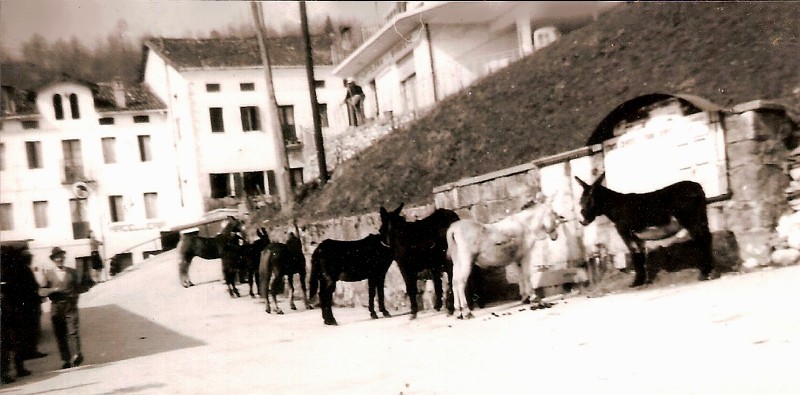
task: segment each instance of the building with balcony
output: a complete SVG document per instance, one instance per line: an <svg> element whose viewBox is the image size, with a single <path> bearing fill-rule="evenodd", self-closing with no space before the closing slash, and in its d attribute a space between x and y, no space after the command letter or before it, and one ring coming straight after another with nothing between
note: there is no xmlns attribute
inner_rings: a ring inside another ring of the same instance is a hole
<svg viewBox="0 0 800 395"><path fill-rule="evenodd" d="M591 22L614 3L590 2L392 2L387 5L385 24L376 29L371 28L349 29L344 33L340 32L336 47L341 58L333 72L336 77L355 79L366 93L365 111L368 117L383 118L416 112L430 107L436 102L468 86L482 76L494 72L523 57L531 54L558 39L561 35Z"/></svg>
<svg viewBox="0 0 800 395"><path fill-rule="evenodd" d="M44 77L33 83L20 77L31 72L32 65L3 64L2 109L0 136L0 241L25 241L33 253L35 265L48 264L50 248L58 245L67 251L68 266L86 270L90 254L88 234L90 230L103 242L101 254L106 259L118 254L131 261L140 261L146 254L161 248L158 243L159 231L181 221L187 214L181 204L176 157L173 153L174 142L165 104L144 85L125 86L119 81L97 84L64 76Z"/></svg>
<svg viewBox="0 0 800 395"><path fill-rule="evenodd" d="M220 201L250 199L277 195L277 170L281 162L277 156L273 133L282 134L292 182L296 186L317 178L317 168L308 168L307 159L315 157L312 110L310 92L315 88L320 112L322 130L346 128L348 115L341 104L346 94L341 80L332 74L330 39L326 37L312 37L315 82L313 88L309 86L305 64L304 42L302 37L270 38L268 44L273 84L281 130L272 130L267 107L268 94L257 38L174 39L156 38L146 41L144 50L143 81L164 102L175 129L177 155L179 159L181 189L187 191L185 205L204 211L221 206Z"/></svg>
<svg viewBox="0 0 800 395"><path fill-rule="evenodd" d="M317 168L308 168L309 158L316 158L310 90L316 89L323 133L348 127L347 112L341 104L346 94L341 80L333 76L329 38L314 38L315 81L312 89L306 76L304 42L299 36L269 39L270 61L281 130L272 130L267 105L265 75L256 38L175 39L159 38L149 39L144 46L141 83L127 87L119 81L99 84L62 75L52 79L46 72L34 73L32 64L3 64L1 144L0 149L0 240L28 243L37 261L47 263L50 248L57 245L68 251L68 265L83 268L89 257L88 230L104 242L102 254L106 259L116 256L127 264L136 263L160 248L159 232L199 220L206 212L220 207L269 200L277 193L276 171L281 162L277 157L272 133L279 133L284 141L292 182L297 185L317 178Z"/></svg>

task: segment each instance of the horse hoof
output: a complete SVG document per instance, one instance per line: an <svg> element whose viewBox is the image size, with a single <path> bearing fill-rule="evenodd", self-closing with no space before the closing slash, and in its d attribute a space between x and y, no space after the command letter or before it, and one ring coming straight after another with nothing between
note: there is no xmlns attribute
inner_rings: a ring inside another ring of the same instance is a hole
<svg viewBox="0 0 800 395"><path fill-rule="evenodd" d="M276 313L278 315L282 315L285 313L281 310L277 310Z"/></svg>
<svg viewBox="0 0 800 395"><path fill-rule="evenodd" d="M387 317L391 317L391 314L387 311L382 311L383 316L389 318Z"/></svg>
<svg viewBox="0 0 800 395"><path fill-rule="evenodd" d="M336 326L339 324L334 320L329 320L331 321L325 320L324 323L325 325Z"/></svg>
<svg viewBox="0 0 800 395"><path fill-rule="evenodd" d="M526 297L520 301L522 302L520 303L525 304L530 304L531 302L530 297Z"/></svg>
<svg viewBox="0 0 800 395"><path fill-rule="evenodd" d="M377 313L373 312L371 312L370 315L371 318L374 319L378 319L378 317Z"/></svg>
<svg viewBox="0 0 800 395"><path fill-rule="evenodd" d="M410 317L410 320L413 320L417 318L417 313L412 313Z"/></svg>
<svg viewBox="0 0 800 395"><path fill-rule="evenodd" d="M290 306L291 310L297 310L296 306L291 306L291 308Z"/></svg>
<svg viewBox="0 0 800 395"><path fill-rule="evenodd" d="M719 277L718 273L716 276L714 273L702 273L698 276L698 280L701 281L706 281L714 279L719 278Z"/></svg>

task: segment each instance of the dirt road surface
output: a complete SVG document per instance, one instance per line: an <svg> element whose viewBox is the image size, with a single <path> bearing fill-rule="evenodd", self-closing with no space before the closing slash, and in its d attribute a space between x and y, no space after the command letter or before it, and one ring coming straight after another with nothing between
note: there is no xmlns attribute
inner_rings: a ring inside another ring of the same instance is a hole
<svg viewBox="0 0 800 395"><path fill-rule="evenodd" d="M220 261L195 260L190 273L197 286L184 290L178 281L175 252L156 256L81 296L81 332L85 365L62 371L49 320L49 305L44 305L42 350L50 356L26 363L33 375L0 388L0 394L483 394L495 393L522 394L796 394L800 385L796 361L800 351L800 266L723 277L715 281L655 289L645 289L595 298L565 297L549 309L531 310L528 306L510 302L475 311L476 319L465 321L427 310L414 320L399 310L393 318L371 320L365 308L334 308L339 327L323 326L319 310L289 310L286 300L279 300L286 315L266 315L263 302L246 297L230 299L221 280Z"/></svg>

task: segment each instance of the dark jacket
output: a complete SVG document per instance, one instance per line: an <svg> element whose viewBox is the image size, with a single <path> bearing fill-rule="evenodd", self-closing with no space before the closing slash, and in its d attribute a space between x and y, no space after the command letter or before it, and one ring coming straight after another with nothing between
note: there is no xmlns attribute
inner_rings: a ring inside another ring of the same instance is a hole
<svg viewBox="0 0 800 395"><path fill-rule="evenodd" d="M47 280L47 285L43 288L55 288L55 290L48 295L49 299L53 302L60 302L64 301L77 303L80 294L87 291L90 287L87 277L85 282L79 284L78 277L78 272L74 268L64 267L66 275L63 281L58 280L57 275L54 268L45 272L45 276Z"/></svg>

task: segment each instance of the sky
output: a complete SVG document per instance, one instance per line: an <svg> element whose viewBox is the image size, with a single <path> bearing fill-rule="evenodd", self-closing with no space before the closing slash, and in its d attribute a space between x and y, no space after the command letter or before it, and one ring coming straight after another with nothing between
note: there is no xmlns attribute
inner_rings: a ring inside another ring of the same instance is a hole
<svg viewBox="0 0 800 395"><path fill-rule="evenodd" d="M120 19L126 20L128 37L134 40L146 34L167 37L206 36L213 28L223 32L231 23L236 26L253 23L250 2L244 1L158 0L0 0L0 45L15 55L20 55L21 44L29 39L33 34L39 33L51 44L61 37L68 41L73 35L90 47L115 29ZM308 19L313 22L328 15L335 20L345 19L363 21L365 25L377 25L378 17L388 6L387 2L327 1L306 1ZM262 1L266 23L277 28L286 24L299 23L299 1Z"/></svg>

